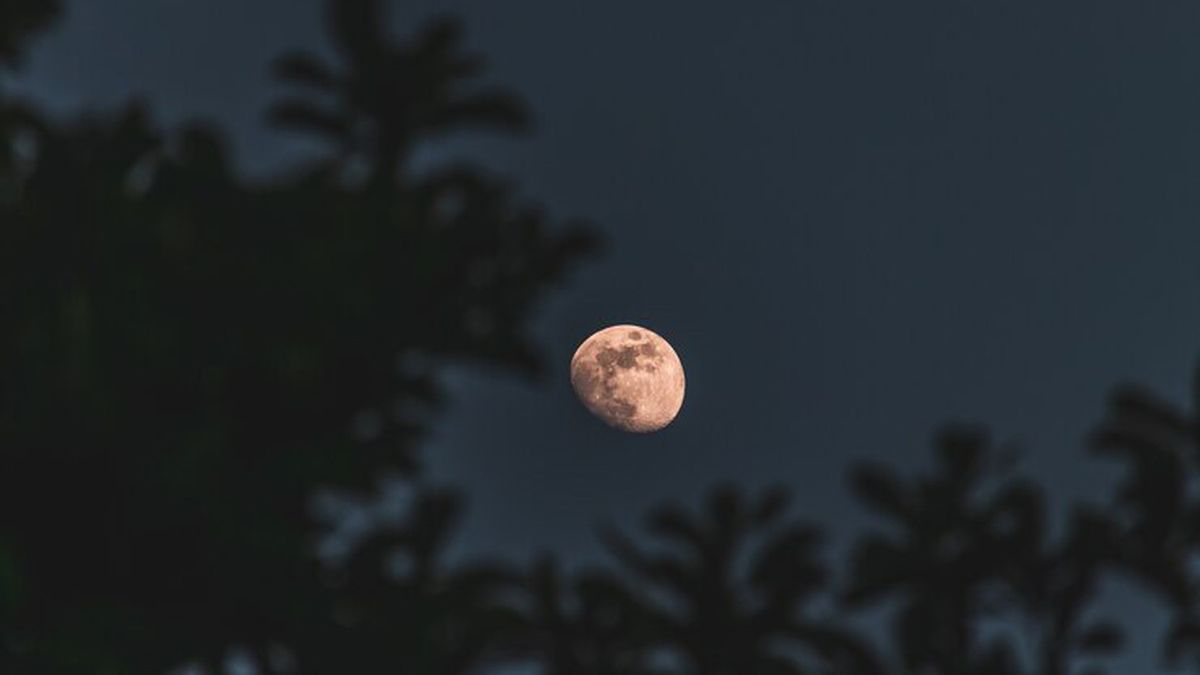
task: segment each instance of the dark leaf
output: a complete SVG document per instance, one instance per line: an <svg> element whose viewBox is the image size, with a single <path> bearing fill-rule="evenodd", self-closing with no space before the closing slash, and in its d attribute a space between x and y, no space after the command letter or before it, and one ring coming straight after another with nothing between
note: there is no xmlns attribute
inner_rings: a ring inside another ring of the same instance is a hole
<svg viewBox="0 0 1200 675"><path fill-rule="evenodd" d="M335 141L344 142L348 141L350 136L350 125L348 120L340 114L332 111L320 109L300 101L281 101L271 106L268 112L269 122L274 126L318 134Z"/></svg>
<svg viewBox="0 0 1200 675"><path fill-rule="evenodd" d="M312 87L319 90L328 91L334 90L339 83L337 76L314 56L307 53L294 52L285 55L274 62L272 70L277 78L286 83Z"/></svg>
<svg viewBox="0 0 1200 675"><path fill-rule="evenodd" d="M868 464L860 464L852 469L850 476L851 486L854 492L864 504L878 513L903 520L911 516L912 510L911 499L898 479L891 470L878 465Z"/></svg>
<svg viewBox="0 0 1200 675"><path fill-rule="evenodd" d="M1085 628L1077 639L1078 646L1084 653L1105 653L1117 651L1124 644L1124 635L1119 627L1111 623L1098 623Z"/></svg>

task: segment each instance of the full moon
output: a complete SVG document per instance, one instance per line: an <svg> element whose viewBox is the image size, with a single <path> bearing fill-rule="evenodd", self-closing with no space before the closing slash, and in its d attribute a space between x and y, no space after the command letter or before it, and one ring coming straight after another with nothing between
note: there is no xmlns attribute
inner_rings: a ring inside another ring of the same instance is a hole
<svg viewBox="0 0 1200 675"><path fill-rule="evenodd" d="M681 362L673 348L659 335L645 328L633 325L616 325L601 330L588 337L577 349L571 361L571 383L577 395L589 411L611 426L625 431L642 433L656 431L671 423L682 406L685 387L685 377Z"/></svg>

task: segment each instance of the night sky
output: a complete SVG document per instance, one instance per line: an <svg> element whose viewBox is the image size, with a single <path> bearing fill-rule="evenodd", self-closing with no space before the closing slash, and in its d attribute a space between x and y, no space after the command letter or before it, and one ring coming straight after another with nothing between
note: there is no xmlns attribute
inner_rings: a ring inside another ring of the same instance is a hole
<svg viewBox="0 0 1200 675"><path fill-rule="evenodd" d="M926 464L930 431L947 420L979 421L1025 447L1025 467L1064 497L1101 493L1112 471L1083 457L1082 442L1110 385L1132 378L1178 401L1185 397L1200 330L1200 5L1194 2L801 0L716 3L493 1L394 3L395 30L407 35L434 11L461 11L469 45L490 58L490 81L517 89L536 112L536 134L520 140L468 137L431 150L427 161L467 155L507 175L555 217L588 217L608 239L607 251L549 297L536 326L552 367L544 383L461 367L448 380L453 400L426 451L431 480L464 486L472 508L459 540L464 553L500 551L521 559L546 548L574 561L598 556L594 525L605 520L624 523L662 499L693 499L715 481L793 486L797 510L843 536L862 523L845 487L844 469L855 458L883 459L915 470ZM270 58L288 48L323 45L317 0L76 0L57 29L34 50L21 86L56 109L108 106L143 93L167 124L198 116L229 127L245 170L263 174L310 149L264 127L262 111L275 93L266 71ZM589 416L570 391L566 364L578 343L597 328L623 322L643 324L672 341L688 372L688 396L677 422L659 434L640 436L614 432Z"/></svg>

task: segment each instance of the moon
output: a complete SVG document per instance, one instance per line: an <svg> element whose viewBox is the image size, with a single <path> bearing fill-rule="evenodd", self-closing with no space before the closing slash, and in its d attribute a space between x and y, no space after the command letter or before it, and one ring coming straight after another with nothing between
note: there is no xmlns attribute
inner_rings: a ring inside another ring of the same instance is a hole
<svg viewBox="0 0 1200 675"><path fill-rule="evenodd" d="M571 361L571 383L578 397L589 411L611 426L624 431L642 433L660 430L672 422L682 406L685 388L685 376L679 357L669 343L653 331L636 325L622 324L605 328L588 337L577 349Z"/></svg>

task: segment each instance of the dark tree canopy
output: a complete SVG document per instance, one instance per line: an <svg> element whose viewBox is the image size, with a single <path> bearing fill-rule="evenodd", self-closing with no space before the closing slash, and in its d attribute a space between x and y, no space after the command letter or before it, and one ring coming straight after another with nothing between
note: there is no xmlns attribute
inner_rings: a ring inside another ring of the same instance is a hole
<svg viewBox="0 0 1200 675"><path fill-rule="evenodd" d="M414 444L438 395L433 365L447 359L476 360L535 375L541 362L526 330L533 305L596 241L577 223L553 224L535 207L515 201L506 182L469 165L400 176L412 149L434 132L449 133L476 122L506 128L514 111L479 104L492 94L444 100L474 73L456 40L454 21L432 23L410 47L377 34L379 3L337 2L335 32L343 44L373 43L346 65L352 83L390 72L412 72L423 86L388 83L402 103L350 99L339 113L349 126L380 128L360 145L336 150L340 161L381 159L397 172L355 181L322 165L256 184L238 177L218 130L201 125L176 131L159 129L141 103L60 126L29 110L3 118L4 198L0 203L0 449L0 569L4 570L4 652L18 663L48 663L61 670L159 672L190 657L220 654L229 644L287 642L319 625L332 632L334 600L318 580L307 501L322 486L365 489L383 471L414 472ZM409 107L418 115L388 114ZM404 138L398 147L380 138Z"/></svg>
<svg viewBox="0 0 1200 675"><path fill-rule="evenodd" d="M18 62L27 43L33 34L47 26L60 10L59 0L5 0L0 6L0 67L13 65Z"/></svg>

